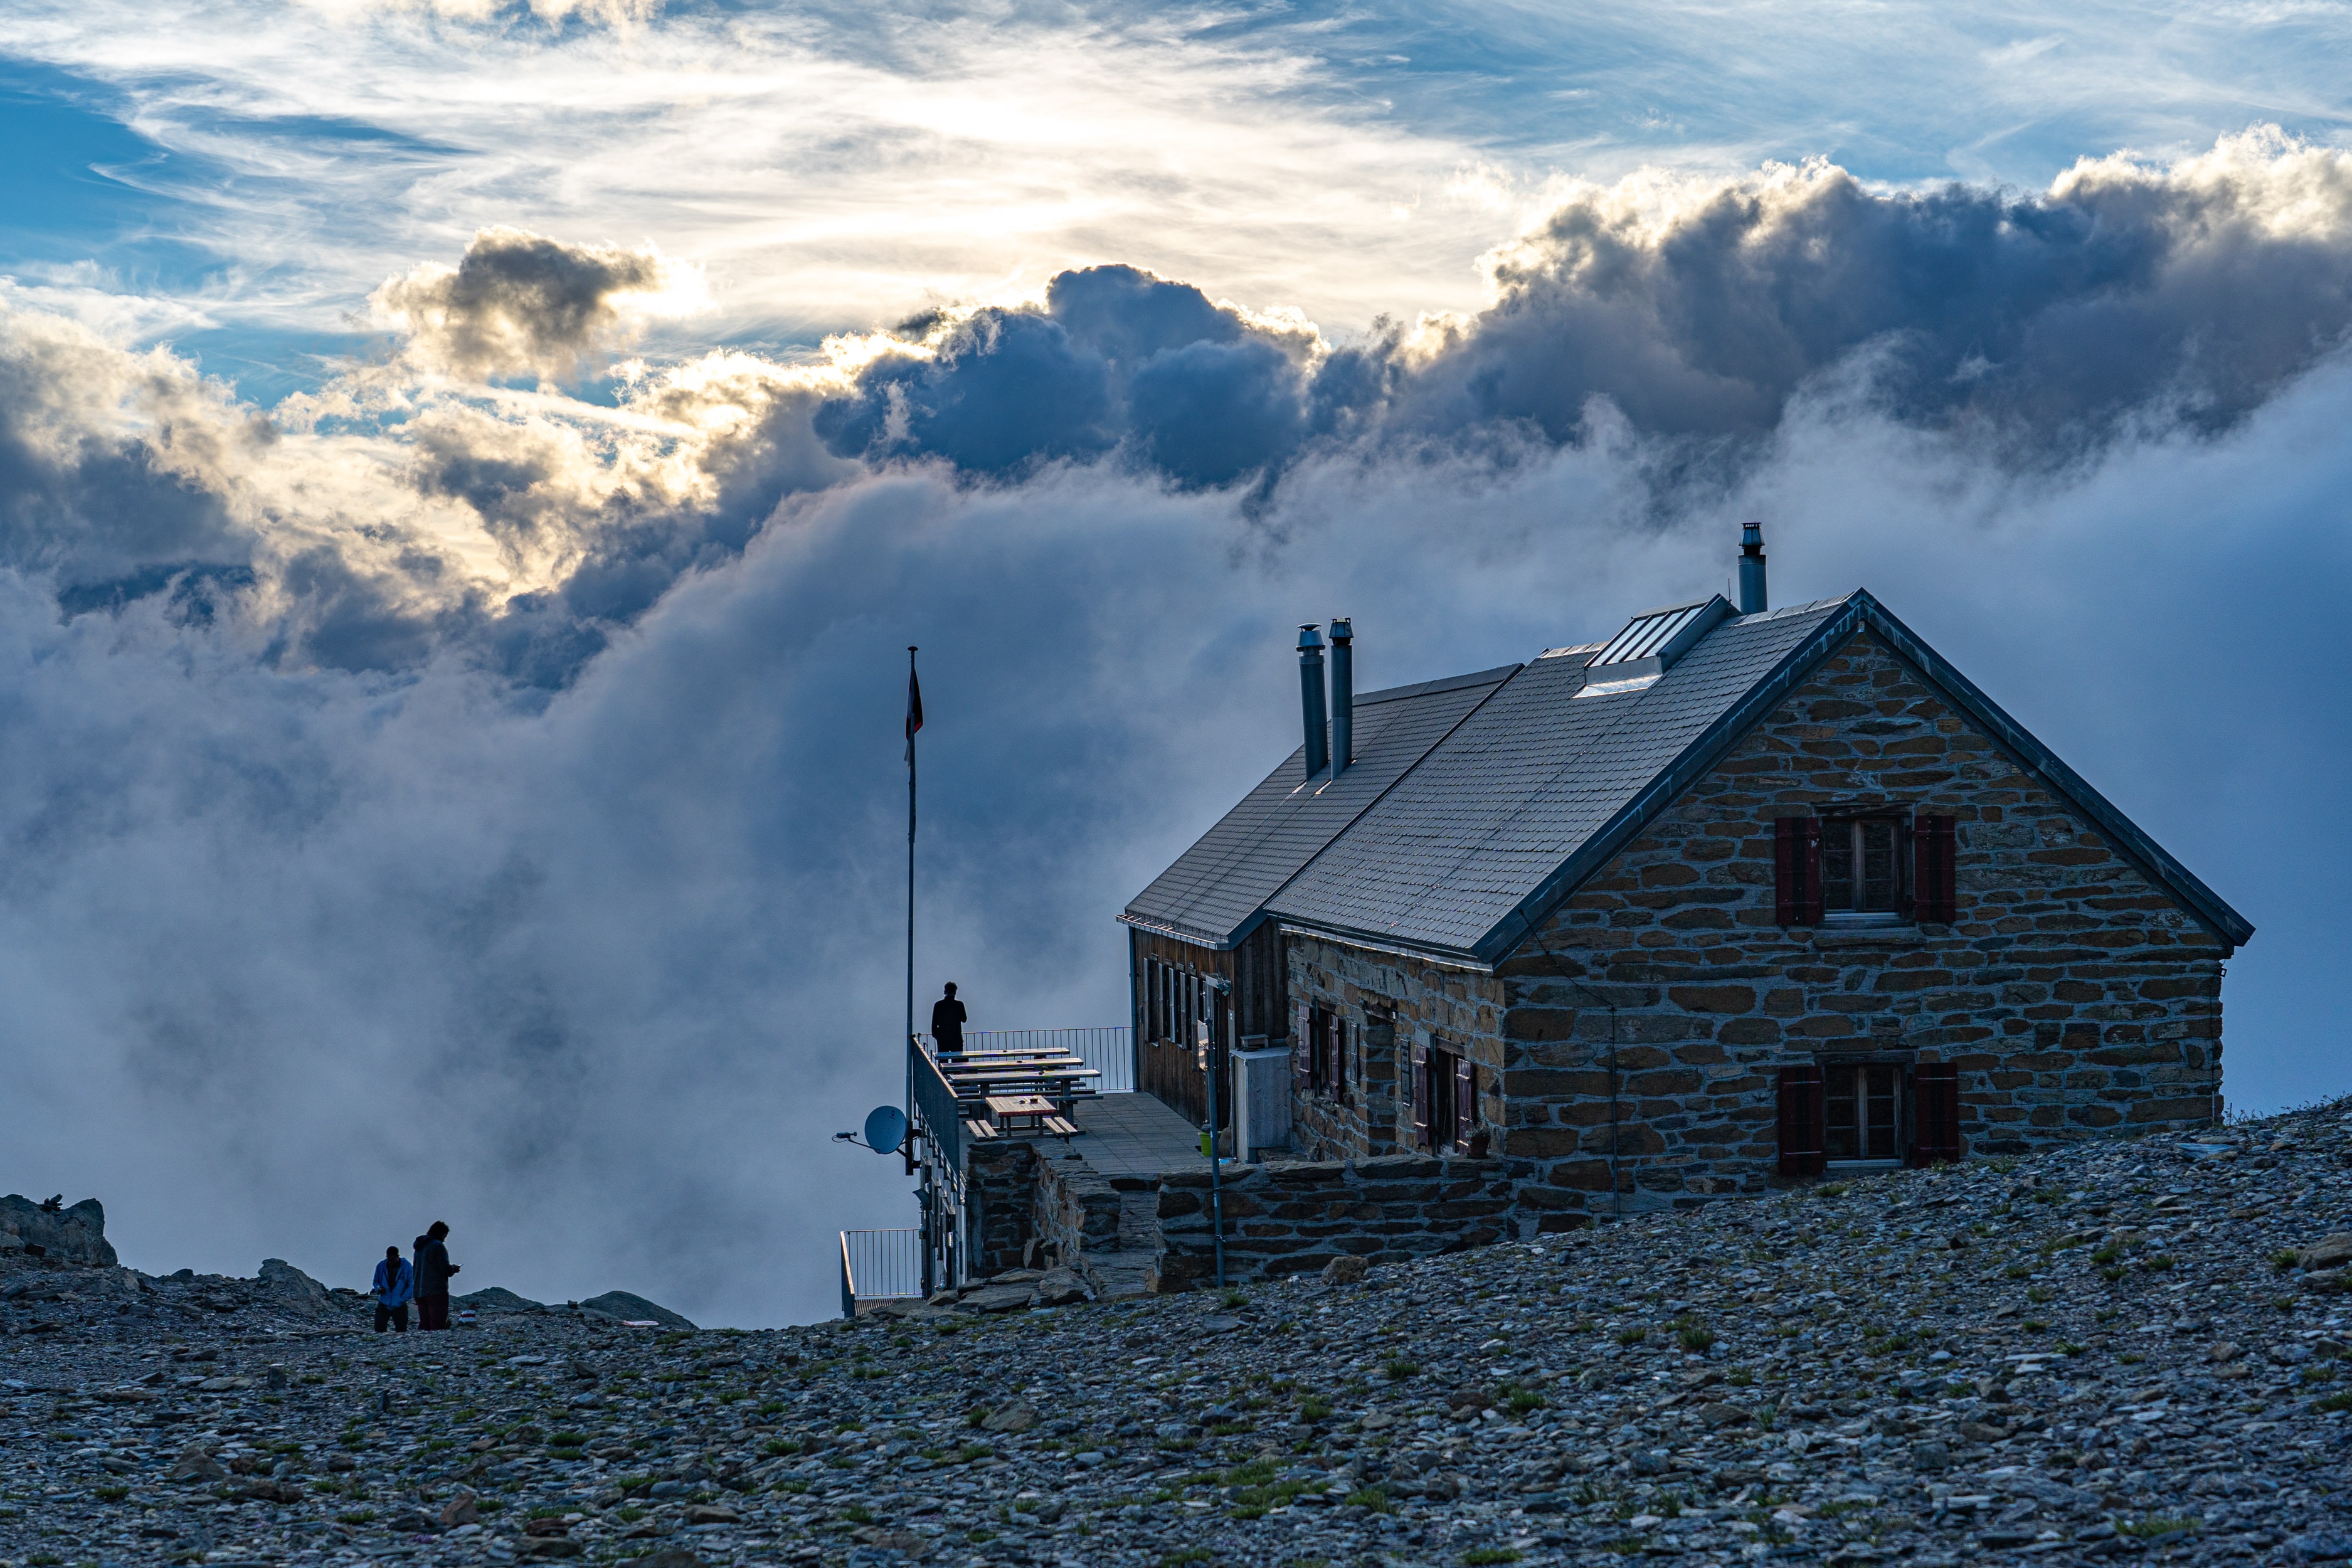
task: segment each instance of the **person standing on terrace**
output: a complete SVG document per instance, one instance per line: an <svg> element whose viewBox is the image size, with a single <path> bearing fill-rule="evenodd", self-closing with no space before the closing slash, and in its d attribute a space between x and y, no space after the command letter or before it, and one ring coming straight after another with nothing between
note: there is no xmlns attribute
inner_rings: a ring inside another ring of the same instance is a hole
<svg viewBox="0 0 2352 1568"><path fill-rule="evenodd" d="M941 1057L961 1057L963 1053L963 1028L968 1017L965 1005L957 999L957 985L948 982L941 999L935 1003L931 1013L930 1030L938 1055Z"/></svg>

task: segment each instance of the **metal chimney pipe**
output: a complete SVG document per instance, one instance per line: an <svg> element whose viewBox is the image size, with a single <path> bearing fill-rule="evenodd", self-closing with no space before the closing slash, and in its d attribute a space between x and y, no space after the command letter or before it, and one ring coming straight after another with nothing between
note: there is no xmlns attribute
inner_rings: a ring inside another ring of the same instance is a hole
<svg viewBox="0 0 2352 1568"><path fill-rule="evenodd" d="M1298 640L1305 750L1305 773L1309 780L1328 766L1323 645L1317 624L1301 625Z"/></svg>
<svg viewBox="0 0 2352 1568"><path fill-rule="evenodd" d="M1739 563L1739 610L1742 615L1762 614L1768 609L1767 570L1759 522L1751 521L1743 525Z"/></svg>
<svg viewBox="0 0 2352 1568"><path fill-rule="evenodd" d="M1329 622L1331 650L1330 689L1331 713L1330 736L1332 771L1335 777L1352 763L1352 620L1343 617Z"/></svg>

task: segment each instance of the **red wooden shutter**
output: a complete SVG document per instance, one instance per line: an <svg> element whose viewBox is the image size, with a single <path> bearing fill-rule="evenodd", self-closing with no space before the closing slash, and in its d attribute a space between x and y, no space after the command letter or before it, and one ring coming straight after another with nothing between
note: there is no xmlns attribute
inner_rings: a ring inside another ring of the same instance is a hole
<svg viewBox="0 0 2352 1568"><path fill-rule="evenodd" d="M1950 923L1957 919L1956 876L1957 845L1957 819L1949 816L1920 816L1913 820L1914 852L1915 919L1923 923Z"/></svg>
<svg viewBox="0 0 2352 1568"><path fill-rule="evenodd" d="M1465 1048L1463 1054L1456 1058L1454 1096L1455 1109L1454 1142L1457 1148L1467 1151L1478 1120L1475 1068Z"/></svg>
<svg viewBox="0 0 2352 1568"><path fill-rule="evenodd" d="M1430 1052L1426 1042L1417 1041L1412 1046L1412 1125L1415 1147L1425 1149L1430 1146L1431 1089Z"/></svg>
<svg viewBox="0 0 2352 1568"><path fill-rule="evenodd" d="M1798 825L1801 819L1783 816L1774 821L1775 896L1776 921L1784 927L1800 923L1801 910L1801 843Z"/></svg>
<svg viewBox="0 0 2352 1568"><path fill-rule="evenodd" d="M1957 1065L1944 1063L1919 1063L1914 1069L1914 1142L1911 1163L1916 1165L1929 1165L1940 1161L1957 1161L1962 1156L1958 1123L1958 1088Z"/></svg>
<svg viewBox="0 0 2352 1568"><path fill-rule="evenodd" d="M1313 1081L1313 1042L1310 1032L1310 1011L1307 1003L1301 1001L1295 1004L1292 1024L1291 1055L1295 1094L1302 1097L1311 1093Z"/></svg>
<svg viewBox="0 0 2352 1568"><path fill-rule="evenodd" d="M1779 1168L1783 1175L1818 1174L1823 1168L1823 1077L1819 1064L1780 1067L1778 1073Z"/></svg>
<svg viewBox="0 0 2352 1568"><path fill-rule="evenodd" d="M1801 877L1803 890L1801 923L1818 927L1823 921L1823 892L1821 846L1822 825L1818 817L1800 818L1802 843Z"/></svg>
<svg viewBox="0 0 2352 1568"><path fill-rule="evenodd" d="M1820 844L1822 821L1814 817L1780 817L1774 823L1776 921L1782 925L1819 925L1823 916Z"/></svg>

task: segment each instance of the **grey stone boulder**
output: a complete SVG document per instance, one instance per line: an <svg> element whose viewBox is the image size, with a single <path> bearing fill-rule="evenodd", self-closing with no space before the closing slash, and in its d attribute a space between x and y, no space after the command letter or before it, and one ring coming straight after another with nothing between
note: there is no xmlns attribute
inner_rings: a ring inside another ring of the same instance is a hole
<svg viewBox="0 0 2352 1568"><path fill-rule="evenodd" d="M964 1295L960 1304L962 1310L969 1312L993 1313L1018 1310L1029 1307L1035 1299L1034 1289L1027 1282L987 1286Z"/></svg>
<svg viewBox="0 0 2352 1568"><path fill-rule="evenodd" d="M2316 1242L2297 1251L2296 1265L2308 1272L2341 1268L2352 1262L2352 1232L2330 1234Z"/></svg>
<svg viewBox="0 0 2352 1568"><path fill-rule="evenodd" d="M1368 1265L1363 1258L1352 1256L1341 1256L1331 1260L1321 1272L1321 1279L1328 1285L1345 1285L1361 1283L1367 1276Z"/></svg>
<svg viewBox="0 0 2352 1568"><path fill-rule="evenodd" d="M581 1307L625 1321L656 1322L667 1328L692 1331L698 1326L683 1316L632 1293L614 1290L578 1302Z"/></svg>
<svg viewBox="0 0 2352 1568"><path fill-rule="evenodd" d="M1066 1268L1056 1268L1046 1273L1036 1282L1035 1294L1037 1305L1050 1307L1071 1305L1087 1300L1088 1292L1085 1282L1075 1271Z"/></svg>
<svg viewBox="0 0 2352 1568"><path fill-rule="evenodd" d="M167 1475L167 1480L184 1483L200 1482L215 1482L227 1479L229 1471L199 1446L191 1444L178 1456Z"/></svg>
<svg viewBox="0 0 2352 1568"><path fill-rule="evenodd" d="M258 1282L261 1289L278 1307L310 1317L324 1314L333 1304L325 1287L282 1258L267 1258L260 1265Z"/></svg>
<svg viewBox="0 0 2352 1568"><path fill-rule="evenodd" d="M472 1310L478 1312L511 1313L545 1310L544 1305L500 1287L488 1287L452 1299L452 1310Z"/></svg>
<svg viewBox="0 0 2352 1568"><path fill-rule="evenodd" d="M53 1212L17 1194L0 1198L0 1253L37 1255L53 1260L94 1267L117 1267L117 1253L103 1237L104 1213L101 1203L92 1197Z"/></svg>

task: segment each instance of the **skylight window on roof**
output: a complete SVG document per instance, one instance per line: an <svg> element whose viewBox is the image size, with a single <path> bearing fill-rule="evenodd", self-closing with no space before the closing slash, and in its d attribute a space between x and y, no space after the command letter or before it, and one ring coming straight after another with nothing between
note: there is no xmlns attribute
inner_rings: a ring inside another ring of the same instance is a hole
<svg viewBox="0 0 2352 1568"><path fill-rule="evenodd" d="M1670 666L1732 612L1728 602L1718 595L1698 602L1643 612L1635 616L1590 660L1585 686L1576 695L1585 697L1644 689L1660 678Z"/></svg>
<svg viewBox="0 0 2352 1568"><path fill-rule="evenodd" d="M1672 642L1677 634L1691 626L1712 601L1707 601L1646 612L1635 616L1619 634L1606 644L1591 662L1595 666L1631 662L1654 656Z"/></svg>

